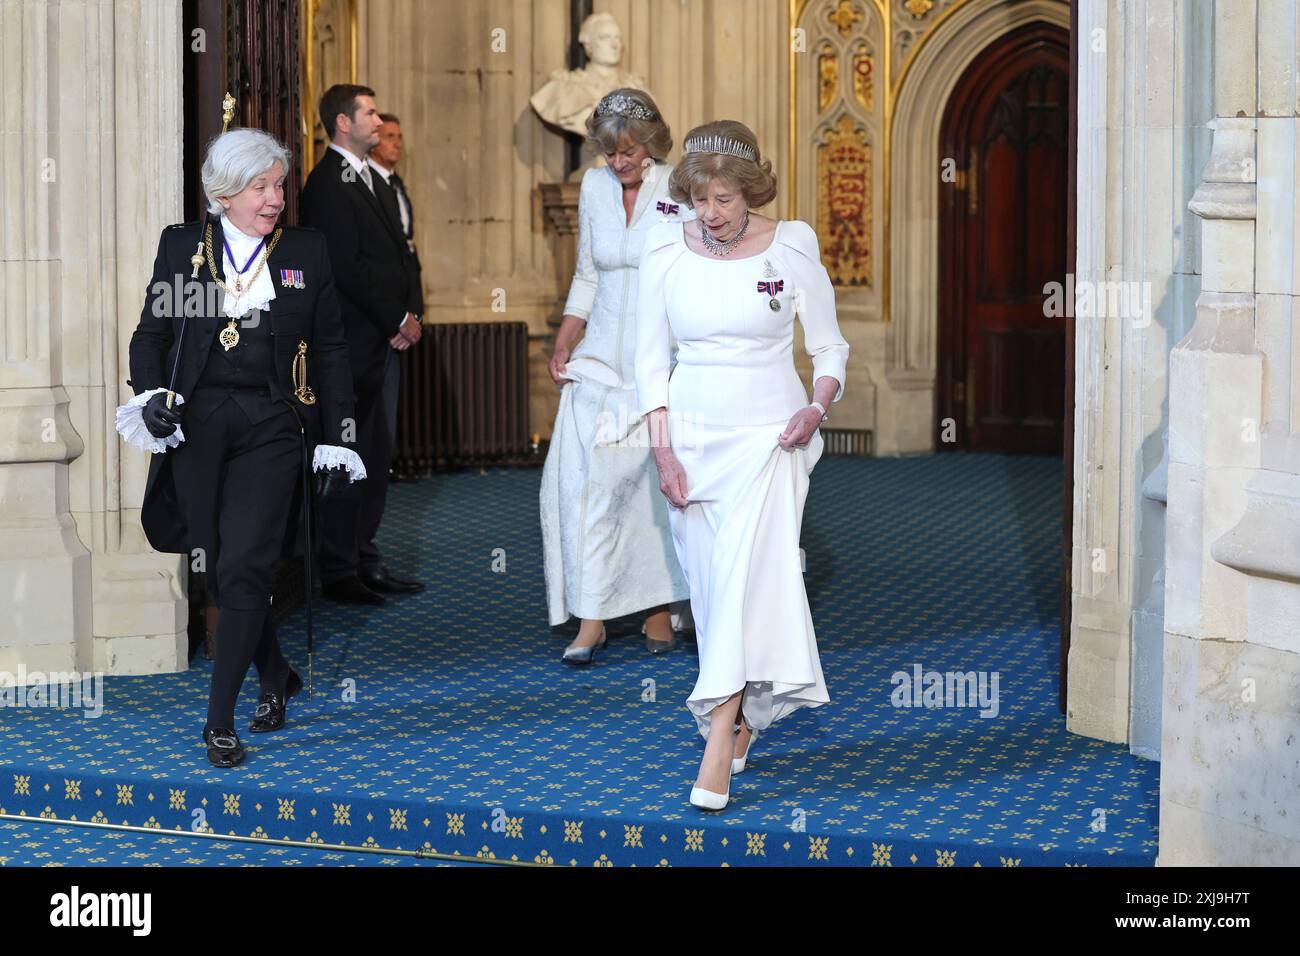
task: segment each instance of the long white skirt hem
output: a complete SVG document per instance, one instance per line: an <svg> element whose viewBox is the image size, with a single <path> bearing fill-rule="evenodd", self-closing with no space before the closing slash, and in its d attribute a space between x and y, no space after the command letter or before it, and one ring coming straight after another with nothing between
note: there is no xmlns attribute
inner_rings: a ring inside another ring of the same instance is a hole
<svg viewBox="0 0 1300 956"><path fill-rule="evenodd" d="M688 599L689 592L671 542L666 503L658 489L658 476L649 445L648 423L635 413L635 389L610 388L595 382L575 381L564 385L539 493L549 625L555 627L574 617L605 620ZM681 609L676 609L675 625L682 621Z"/></svg>
<svg viewBox="0 0 1300 956"><path fill-rule="evenodd" d="M819 430L804 448L782 449L777 440L786 422L754 426L715 426L694 424L682 428L671 438L687 479L687 507L668 511L674 544L690 589L700 667L699 678L686 703L703 736L707 737L711 711L743 688L742 710L750 725L760 731L800 708L829 703L804 586L799 539L809 477L825 446Z"/></svg>

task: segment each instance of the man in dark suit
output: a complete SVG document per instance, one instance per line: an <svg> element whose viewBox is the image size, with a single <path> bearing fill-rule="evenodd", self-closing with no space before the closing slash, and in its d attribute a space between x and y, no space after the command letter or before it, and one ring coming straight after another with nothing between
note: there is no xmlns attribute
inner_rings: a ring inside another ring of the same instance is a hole
<svg viewBox="0 0 1300 956"><path fill-rule="evenodd" d="M389 213L386 186L364 160L367 153L378 141L381 122L370 87L337 84L326 91L320 102L320 117L332 143L304 184L300 206L302 222L325 233L335 277L349 351L356 398L356 436L358 449L370 479L322 509L321 580L325 597L354 603L383 604L383 594L421 591L423 584L398 578L387 570L374 541L384 510L391 450L381 397L388 352L407 349L420 338L420 298L418 277L400 223Z"/></svg>
<svg viewBox="0 0 1300 956"><path fill-rule="evenodd" d="M420 291L420 305L419 314L423 314L421 268L414 240L414 208L405 184L395 168L402 158L403 140L399 117L390 113L381 113L380 141L370 152L367 159L372 169L390 189L377 191L386 202L390 216L399 221L411 255L417 287ZM395 347L387 356L386 369L382 393L385 415L391 444L396 444L396 422L400 388L400 371L399 350Z"/></svg>

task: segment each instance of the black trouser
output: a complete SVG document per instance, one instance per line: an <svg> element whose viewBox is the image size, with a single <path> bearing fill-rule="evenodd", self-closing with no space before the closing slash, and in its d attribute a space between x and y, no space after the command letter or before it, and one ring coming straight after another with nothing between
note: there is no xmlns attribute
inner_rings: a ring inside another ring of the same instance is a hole
<svg viewBox="0 0 1300 956"><path fill-rule="evenodd" d="M203 421L188 415L182 425L186 440L172 453L173 476L192 542L191 568L205 570L208 587L220 612L216 638L216 654L206 727L234 729L234 707L250 663L257 664L261 689L282 692L290 669L280 650L270 612L275 566L280 556L288 518L302 466L301 430L289 408L255 425L234 400L226 400Z"/></svg>
<svg viewBox="0 0 1300 956"><path fill-rule="evenodd" d="M386 361L382 393L385 420L389 443L391 463L392 450L396 447L396 424L400 395L401 357L402 353L396 350L390 349Z"/></svg>
<svg viewBox="0 0 1300 956"><path fill-rule="evenodd" d="M352 483L339 495L322 502L319 507L320 547L320 575L322 584L327 585L362 572L377 572L382 566L382 558L375 543L385 504L391 453L381 391L366 396L358 395L356 403L356 449L368 473L365 480Z"/></svg>

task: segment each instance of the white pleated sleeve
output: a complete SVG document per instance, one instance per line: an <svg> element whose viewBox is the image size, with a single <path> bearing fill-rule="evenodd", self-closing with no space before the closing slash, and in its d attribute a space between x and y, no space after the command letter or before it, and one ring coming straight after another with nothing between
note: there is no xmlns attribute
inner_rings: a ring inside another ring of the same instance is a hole
<svg viewBox="0 0 1300 956"><path fill-rule="evenodd" d="M794 253L787 257L793 288L793 299L797 315L803 328L805 349L812 359L814 384L821 376L830 376L838 382L838 389L831 402L839 402L843 395L849 346L839 329L836 313L834 288L821 260L818 239L813 229L802 220L790 220L783 223L781 230L782 243Z"/></svg>

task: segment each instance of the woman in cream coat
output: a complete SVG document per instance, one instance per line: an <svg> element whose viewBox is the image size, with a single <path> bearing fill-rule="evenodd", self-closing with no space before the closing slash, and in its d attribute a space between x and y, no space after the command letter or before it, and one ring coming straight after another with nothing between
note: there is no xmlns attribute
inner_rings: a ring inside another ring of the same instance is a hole
<svg viewBox="0 0 1300 956"><path fill-rule="evenodd" d="M740 122L720 121L691 130L669 188L676 200L694 204L696 223L659 225L647 238L642 258L636 365L638 411L649 416L661 490L668 499L674 545L689 583L699 658L699 678L686 703L707 743L690 803L714 811L728 803L731 774L743 771L756 733L797 709L829 702L803 582L799 539L809 477L825 446L819 429L829 403L841 399L849 348L838 328L833 290L813 230L801 220L776 221L751 212L775 198L776 186L769 162L761 162L755 135ZM792 360L795 315L804 327L804 347L812 358L815 400L811 404Z"/></svg>
<svg viewBox="0 0 1300 956"><path fill-rule="evenodd" d="M588 664L605 641L605 620L646 610L647 649L657 653L673 647L673 602L684 602L689 593L674 553L644 418L637 413L634 368L638 266L643 240L654 224L694 218L690 209L667 196L671 167L662 160L672 147L671 132L648 93L625 87L605 95L588 121L589 136L609 164L586 172L580 191L577 265L549 370L562 392L541 486L540 501L550 625L559 625L575 615L582 619L578 636L562 656L567 664Z"/></svg>

